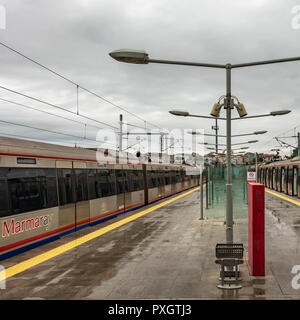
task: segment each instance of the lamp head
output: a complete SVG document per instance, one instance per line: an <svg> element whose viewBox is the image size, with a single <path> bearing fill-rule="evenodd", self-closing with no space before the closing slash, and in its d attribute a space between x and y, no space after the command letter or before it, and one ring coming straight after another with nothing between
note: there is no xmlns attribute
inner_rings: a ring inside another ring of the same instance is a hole
<svg viewBox="0 0 300 320"><path fill-rule="evenodd" d="M244 106L244 104L240 103L239 102L236 106L238 113L241 118L247 115L247 112Z"/></svg>
<svg viewBox="0 0 300 320"><path fill-rule="evenodd" d="M148 64L148 59L149 61L148 55L145 51L141 50L119 49L121 50L116 50L109 53L110 56L116 60L120 62L132 63L137 64Z"/></svg>
<svg viewBox="0 0 300 320"><path fill-rule="evenodd" d="M189 116L189 112L185 111L177 110L172 110L168 112L170 113L177 116Z"/></svg>
<svg viewBox="0 0 300 320"><path fill-rule="evenodd" d="M196 131L194 130L190 130L192 131L187 131L188 134L195 135L205 135L201 132Z"/></svg>
<svg viewBox="0 0 300 320"><path fill-rule="evenodd" d="M283 115L287 114L291 112L291 110L281 110L277 111L274 111L270 112L270 115L275 116L279 115Z"/></svg>
<svg viewBox="0 0 300 320"><path fill-rule="evenodd" d="M219 117L221 108L221 105L219 103L215 103L213 106L212 110L210 114L215 117Z"/></svg>

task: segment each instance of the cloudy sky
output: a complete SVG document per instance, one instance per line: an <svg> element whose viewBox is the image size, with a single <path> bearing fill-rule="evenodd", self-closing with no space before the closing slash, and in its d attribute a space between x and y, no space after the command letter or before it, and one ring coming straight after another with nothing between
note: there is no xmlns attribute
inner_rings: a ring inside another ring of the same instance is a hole
<svg viewBox="0 0 300 320"><path fill-rule="evenodd" d="M0 42L39 62L112 103L110 103L79 89L79 113L100 122L96 122L53 107L58 106L77 113L77 86L47 71L0 45L0 87L0 94L1 120L0 135L13 135L46 140L59 143L76 142L80 145L92 145L99 128L110 128L101 122L117 128L120 112L129 124L145 127L154 128L158 126L169 130L177 128L204 129L206 133L212 133L213 120L175 117L167 112L171 109L183 109L195 114L209 115L212 106L225 91L225 70L156 64L140 65L124 64L113 60L108 53L116 49L127 48L146 50L151 58L214 63L239 63L261 60L300 56L300 29L294 28L295 22L300 21L300 13L295 6L300 6L300 0L243 0L191 0L187 1L177 0L30 0L0 0L2 26L5 12L6 27L0 30ZM249 115L254 115L282 109L291 109L292 113L285 116L233 121L233 134L249 133L258 130L268 130L267 134L258 137L260 142L251 146L250 151L268 152L279 144L273 138L277 136L293 136L300 128L300 61L280 64L237 69L232 71L232 93L244 103ZM86 140L18 126L11 123L26 125L86 138ZM5 89L13 90L51 104L52 106L22 96ZM225 122L220 121L220 135L225 133ZM235 138L234 142L247 141L253 137ZM296 146L296 138L283 140ZM213 143L214 139L208 137L205 141ZM47 114L29 108L42 110L51 113ZM124 108L130 113L121 110L114 105ZM289 154L290 149L283 149L285 154ZM68 119L56 117L52 114L60 115Z"/></svg>

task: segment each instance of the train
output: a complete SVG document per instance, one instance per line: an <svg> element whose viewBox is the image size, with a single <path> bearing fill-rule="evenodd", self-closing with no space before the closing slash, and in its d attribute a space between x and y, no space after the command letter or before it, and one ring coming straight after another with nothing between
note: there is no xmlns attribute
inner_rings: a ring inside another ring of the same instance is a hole
<svg viewBox="0 0 300 320"><path fill-rule="evenodd" d="M258 167L258 182L264 184L268 188L295 197L300 198L300 157L296 157L290 160L276 161L268 164L262 165Z"/></svg>
<svg viewBox="0 0 300 320"><path fill-rule="evenodd" d="M5 259L57 239L71 232L106 221L126 212L137 209L191 188L198 186L200 173L196 167L179 164L125 163L105 161L99 161L96 150L63 146L61 145L4 137L0 137L0 230L1 234L0 251L0 260Z"/></svg>

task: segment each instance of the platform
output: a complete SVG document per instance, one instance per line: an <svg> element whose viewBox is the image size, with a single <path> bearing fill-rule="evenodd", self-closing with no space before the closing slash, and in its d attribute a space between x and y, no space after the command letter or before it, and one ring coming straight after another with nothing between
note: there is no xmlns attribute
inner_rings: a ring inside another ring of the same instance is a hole
<svg viewBox="0 0 300 320"><path fill-rule="evenodd" d="M186 195L180 194L152 206L152 211L147 207L127 214L102 224L84 229L53 242L1 262L8 272L12 270L16 273L6 280L6 290L0 290L0 299L300 299L300 290L292 288L291 281L294 276L291 272L293 265L300 265L300 207L266 192L266 277L250 277L247 261L241 267L242 289L233 291L217 289L219 266L214 263L216 242L225 242L225 228L223 218L213 214L213 208L205 210L204 215L208 218L211 214L214 218L200 221L199 191L195 190ZM245 260L247 260L247 218L235 218L234 231L234 240L245 244ZM81 240L92 232L96 232L91 240L85 241ZM130 218L125 224L121 221ZM104 228L106 233L98 232ZM288 243L288 249L283 249Z"/></svg>

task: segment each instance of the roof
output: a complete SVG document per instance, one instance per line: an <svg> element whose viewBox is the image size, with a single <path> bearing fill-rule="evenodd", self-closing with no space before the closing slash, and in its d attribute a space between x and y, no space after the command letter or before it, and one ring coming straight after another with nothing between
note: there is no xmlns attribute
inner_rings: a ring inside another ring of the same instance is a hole
<svg viewBox="0 0 300 320"><path fill-rule="evenodd" d="M0 155L34 157L39 157L57 159L80 161L89 161L107 163L116 163L116 152L118 155L118 151L108 149L100 148L96 150L83 148L63 146L49 143L39 142L14 138L0 136ZM132 160L133 154L124 152L121 152L121 158L122 162L127 161L127 157ZM167 166L177 167L191 167L191 166L179 164L167 164ZM152 166L159 165L166 166L165 164L148 163ZM104 155L108 153L108 156Z"/></svg>

